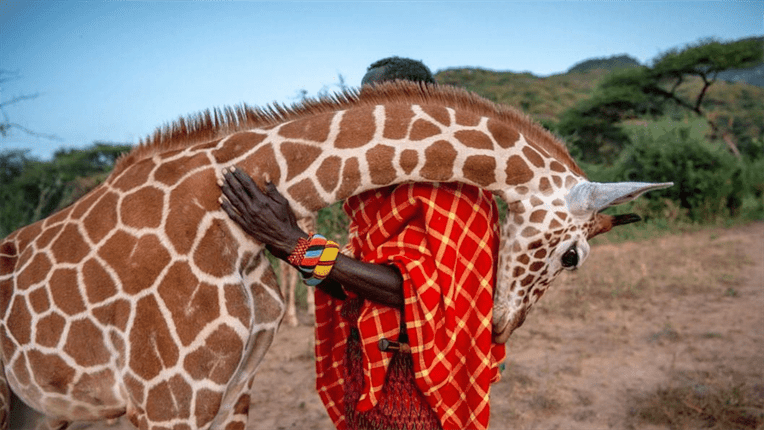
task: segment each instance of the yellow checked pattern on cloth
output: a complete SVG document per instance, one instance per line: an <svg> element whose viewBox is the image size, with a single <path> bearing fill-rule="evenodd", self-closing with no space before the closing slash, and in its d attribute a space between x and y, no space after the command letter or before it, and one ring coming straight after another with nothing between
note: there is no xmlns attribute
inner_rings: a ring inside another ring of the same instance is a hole
<svg viewBox="0 0 764 430"><path fill-rule="evenodd" d="M498 214L492 195L478 188L450 182L446 184L406 184L367 192L346 200L345 209L351 219L349 242L346 252L355 258L378 264L393 264L400 269L404 280L404 313L414 366L417 385L438 415L444 428L485 428L489 425L489 385L499 379L498 364L505 359L505 346L493 344L491 326L498 240ZM343 302L316 290L316 346L317 390L337 428L344 428L343 382L341 365L350 326L358 326L363 347L364 393L355 409L361 411L370 409L377 403L392 354L378 350L379 338L398 339L401 314L399 310L365 301L358 321L347 322L338 315Z"/></svg>

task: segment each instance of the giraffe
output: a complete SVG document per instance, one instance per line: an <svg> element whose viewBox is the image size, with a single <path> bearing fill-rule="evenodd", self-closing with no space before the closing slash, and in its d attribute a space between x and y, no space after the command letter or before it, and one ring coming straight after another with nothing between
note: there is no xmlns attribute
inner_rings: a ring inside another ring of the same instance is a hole
<svg viewBox="0 0 764 430"><path fill-rule="evenodd" d="M279 266L280 282L282 294L285 294L286 308L283 323L291 327L295 327L299 325L296 313L296 287L300 278L297 270L285 261L279 260ZM309 232L316 231L316 216L309 216L297 220L298 226L304 231ZM306 285L307 293L307 314L311 316L315 315L315 303L313 295L314 287Z"/></svg>
<svg viewBox="0 0 764 430"><path fill-rule="evenodd" d="M600 214L602 208L634 199L643 192L671 185L638 183L600 184L589 182L559 140L516 110L498 105L460 89L399 82L347 92L285 108L227 108L184 118L164 127L119 160L108 179L68 208L11 234L0 243L0 358L5 379L0 386L0 405L7 405L8 387L27 404L50 417L48 428L65 428L71 421L110 419L124 415L139 429L243 429L247 423L249 395L258 365L271 344L285 312L284 301L262 246L242 231L220 208L220 173L235 164L262 186L270 180L288 199L298 218L311 216L322 207L367 190L404 182L464 182L490 190L508 203L509 214L504 221L494 300L493 329L496 342L505 342L561 270L579 268L589 253L587 239L635 218Z"/></svg>

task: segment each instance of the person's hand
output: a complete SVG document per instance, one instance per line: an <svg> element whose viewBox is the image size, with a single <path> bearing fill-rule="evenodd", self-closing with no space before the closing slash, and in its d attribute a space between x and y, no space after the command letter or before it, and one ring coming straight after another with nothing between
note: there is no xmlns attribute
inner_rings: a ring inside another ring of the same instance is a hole
<svg viewBox="0 0 764 430"><path fill-rule="evenodd" d="M220 185L224 197L220 199L221 206L231 219L241 226L244 231L263 244L278 258L286 259L297 244L299 238L309 236L297 226L295 217L287 201L278 191L272 183L267 183L265 192L261 191L251 178L243 171L235 167L223 170L223 181Z"/></svg>

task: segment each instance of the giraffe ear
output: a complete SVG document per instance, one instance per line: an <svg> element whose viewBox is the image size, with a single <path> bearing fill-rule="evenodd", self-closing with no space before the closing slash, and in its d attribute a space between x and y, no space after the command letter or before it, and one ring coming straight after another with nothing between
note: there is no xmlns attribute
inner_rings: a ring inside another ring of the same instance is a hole
<svg viewBox="0 0 764 430"><path fill-rule="evenodd" d="M584 181L573 186L566 197L566 201L570 212L577 215L582 215L594 212L598 212L608 207L632 201L644 193L650 191L670 187L674 183L646 183L630 182L608 183L599 183Z"/></svg>

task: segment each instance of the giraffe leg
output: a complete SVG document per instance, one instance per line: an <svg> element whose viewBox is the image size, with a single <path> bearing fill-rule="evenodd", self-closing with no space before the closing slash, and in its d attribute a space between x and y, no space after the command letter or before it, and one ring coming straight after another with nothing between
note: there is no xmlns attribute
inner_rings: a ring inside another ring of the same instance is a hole
<svg viewBox="0 0 764 430"><path fill-rule="evenodd" d="M249 412L250 394L255 374L264 356L271 346L277 330L284 316L285 306L277 278L268 260L262 254L253 260L254 270L245 271L244 283L248 286L255 300L253 302L254 326L250 332L242 362L238 370L238 376L232 381L221 403L220 412L209 428L225 430L244 430L247 424Z"/></svg>
<svg viewBox="0 0 764 430"><path fill-rule="evenodd" d="M295 287L297 280L297 274L295 269L291 267L286 261L279 261L280 275L280 281L282 294L286 292L286 312L284 318L284 322L287 326L296 327L299 323L296 316L295 293Z"/></svg>

